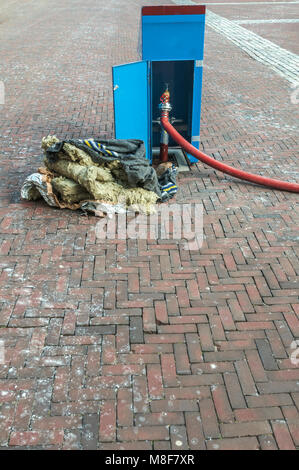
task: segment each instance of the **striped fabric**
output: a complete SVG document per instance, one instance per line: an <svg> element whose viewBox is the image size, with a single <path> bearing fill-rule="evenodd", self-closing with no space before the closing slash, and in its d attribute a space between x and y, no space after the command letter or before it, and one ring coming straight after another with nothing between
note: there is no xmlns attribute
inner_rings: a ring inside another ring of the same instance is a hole
<svg viewBox="0 0 299 470"><path fill-rule="evenodd" d="M105 155L116 157L120 156L119 155L117 152L108 150L105 146L98 141L96 141L93 139L83 139L85 140L80 140L80 141L94 150Z"/></svg>
<svg viewBox="0 0 299 470"><path fill-rule="evenodd" d="M161 186L160 186L162 194L162 201L173 197L176 192L177 192L178 188L176 184L177 169L173 163L172 167L167 170L164 174L161 179L159 179ZM165 176L167 175L168 182L166 184L165 181ZM164 179L164 180L162 183L162 179ZM163 184L164 181L165 184Z"/></svg>
<svg viewBox="0 0 299 470"><path fill-rule="evenodd" d="M168 194L172 194L176 193L178 188L177 189L177 185L173 185L172 183L168 183L168 184L162 187L162 192L167 192Z"/></svg>

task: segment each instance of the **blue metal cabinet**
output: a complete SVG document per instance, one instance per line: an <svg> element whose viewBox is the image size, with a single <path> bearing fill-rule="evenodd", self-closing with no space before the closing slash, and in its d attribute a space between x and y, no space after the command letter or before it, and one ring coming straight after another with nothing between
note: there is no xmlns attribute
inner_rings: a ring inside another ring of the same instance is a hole
<svg viewBox="0 0 299 470"><path fill-rule="evenodd" d="M167 82L171 96L172 111L170 115L178 120L175 126L180 133L197 148L199 149L202 76L204 41L205 13L205 6L174 6L142 7L142 61L130 64L113 67L114 106L115 122L115 138L136 138L144 140L146 146L147 158L152 159L152 149L159 146L160 133L159 126L153 123L159 116L158 104ZM197 161L194 157L188 155L190 161ZM170 146L176 144L170 140Z"/></svg>

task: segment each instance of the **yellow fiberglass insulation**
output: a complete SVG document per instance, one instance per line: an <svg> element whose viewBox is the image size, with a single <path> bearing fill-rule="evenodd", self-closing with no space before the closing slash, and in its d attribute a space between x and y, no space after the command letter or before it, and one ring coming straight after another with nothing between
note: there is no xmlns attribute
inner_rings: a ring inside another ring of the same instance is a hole
<svg viewBox="0 0 299 470"><path fill-rule="evenodd" d="M52 136L50 135L46 137L41 138L43 139L42 140L41 146L44 151L48 149L50 147L56 143L60 142L59 140L56 136Z"/></svg>
<svg viewBox="0 0 299 470"><path fill-rule="evenodd" d="M105 166L105 164L101 164L95 163L87 153L80 149L75 146L68 143L64 143L62 151L58 153L59 160L68 160L78 164L85 167L94 166L98 167L97 174L97 180L102 182L115 181L111 173L110 168ZM50 136L42 138L42 147L45 151L51 146L59 141L56 136ZM112 162L107 165L111 165L116 162ZM117 163L115 166L118 167Z"/></svg>
<svg viewBox="0 0 299 470"><path fill-rule="evenodd" d="M81 201L85 199L91 199L113 204L122 203L149 214L154 212L154 206L159 196L154 192L146 190L142 188L127 188L127 178L120 162L115 160L106 164L100 164L94 163L89 155L83 151L72 145L65 143L62 150L57 154L58 158L56 162L51 161L46 157L44 161L47 168L56 174L62 176L52 180L54 191L59 194L61 199L69 204ZM42 144L42 148L45 150L55 143L60 141L54 136L43 137Z"/></svg>
<svg viewBox="0 0 299 470"><path fill-rule="evenodd" d="M88 192L80 185L74 181L65 177L61 176L62 177L54 178L52 179L51 183L55 192L61 197L61 199L69 204L72 204L83 200L87 200L90 196Z"/></svg>
<svg viewBox="0 0 299 470"><path fill-rule="evenodd" d="M84 166L94 166L98 167L97 177L96 179L103 182L114 181L127 182L127 177L122 167L121 163L117 160L111 161L113 162L99 164L94 162L88 154L75 146L68 143L63 144L63 155L60 155L60 158L67 159Z"/></svg>
<svg viewBox="0 0 299 470"><path fill-rule="evenodd" d="M117 194L119 191L117 183L111 181L103 183L97 180L97 176L101 181L101 172L99 175L97 170L103 170L95 166L88 166L88 167L62 159L55 162L50 162L46 157L45 159L46 167L58 174L73 180L86 189L93 199L103 199L104 185L108 185L105 192L107 202L114 202L117 198Z"/></svg>

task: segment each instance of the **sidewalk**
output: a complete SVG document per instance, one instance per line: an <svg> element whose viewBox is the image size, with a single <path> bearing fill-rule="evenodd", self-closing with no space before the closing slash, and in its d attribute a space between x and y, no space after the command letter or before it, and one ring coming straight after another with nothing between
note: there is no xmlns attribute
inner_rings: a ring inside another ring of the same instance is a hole
<svg viewBox="0 0 299 470"><path fill-rule="evenodd" d="M188 252L169 240L129 240L101 243L93 231L98 218L53 209L40 202L25 203L19 200L21 182L42 163L40 144L42 137L53 132L61 139L95 136L110 137L114 134L111 66L137 60L138 24L141 4L160 5L165 1L105 0L32 0L10 0L0 9L1 79L5 85L5 105L0 105L1 162L0 221L0 339L4 345L5 364L0 366L0 448L51 449L294 449L299 447L299 371L295 351L299 340L298 261L298 195L255 186L233 179L199 163L190 173L180 177L177 202L202 202L204 206L204 244L201 250ZM294 104L294 90L289 82L208 26L206 30L201 137L204 151L219 160L245 170L288 181L298 181L298 104ZM278 4L236 5L229 7L223 3L208 8L228 20L295 18L299 7L293 3ZM273 42L276 27L278 45L295 54L294 44L285 35L295 35L293 22L281 26L265 24L238 24Z"/></svg>

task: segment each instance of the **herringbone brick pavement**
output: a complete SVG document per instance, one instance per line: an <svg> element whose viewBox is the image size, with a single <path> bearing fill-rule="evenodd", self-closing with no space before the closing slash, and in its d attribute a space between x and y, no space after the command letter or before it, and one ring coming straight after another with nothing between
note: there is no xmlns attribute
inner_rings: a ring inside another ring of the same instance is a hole
<svg viewBox="0 0 299 470"><path fill-rule="evenodd" d="M137 60L138 23L140 8L139 1L45 0L18 1L0 2L2 57L1 80L5 82L6 100L0 107L1 150L0 211L1 242L0 249L0 338L4 346L5 362L0 368L1 429L0 444L2 449L294 449L299 446L299 369L290 356L296 357L295 342L299 336L297 195L266 189L234 180L200 164L179 178L180 191L175 203L202 202L204 207L204 241L201 250L186 251L179 241L158 239L102 241L95 237L96 217L49 208L42 201L26 203L19 200L20 183L41 164L40 143L42 136L52 132L61 138L92 136L111 136L113 131L111 81L111 65ZM295 181L298 152L296 148L296 107L291 101L292 87L271 70L254 60L214 31L207 29L203 93L202 146L206 152L229 164L269 176ZM264 11L271 19L271 9L265 5Z"/></svg>

